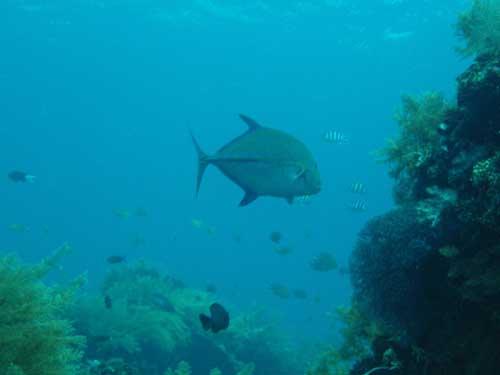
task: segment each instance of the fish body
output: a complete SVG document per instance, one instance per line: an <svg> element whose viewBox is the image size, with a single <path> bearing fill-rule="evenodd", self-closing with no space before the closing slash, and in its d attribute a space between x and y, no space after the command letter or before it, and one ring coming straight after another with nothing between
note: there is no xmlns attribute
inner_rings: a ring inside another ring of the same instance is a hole
<svg viewBox="0 0 500 375"><path fill-rule="evenodd" d="M282 299L286 299L290 298L290 292L287 286L284 285L279 283L272 283L270 287L272 293L276 296Z"/></svg>
<svg viewBox="0 0 500 375"><path fill-rule="evenodd" d="M331 130L324 132L323 139L328 143L330 143L340 145L347 144L348 142L347 137L342 133L337 131Z"/></svg>
<svg viewBox="0 0 500 375"><path fill-rule="evenodd" d="M317 165L311 153L301 141L282 131L262 126L247 116L240 115L241 119L248 125L248 131L231 141L216 152L213 156L209 156L203 152L194 137L192 136L198 155L198 174L196 192L198 192L205 169L210 164L215 166L227 177L244 190L245 194L239 206L246 206L261 196L268 196L285 198L289 203L293 202L294 197L317 194L321 189L321 180Z"/></svg>
<svg viewBox="0 0 500 375"><path fill-rule="evenodd" d="M311 268L315 271L322 272L328 272L333 270L337 268L339 266L338 265L335 259L331 254L325 252L321 252L318 256L314 257L310 264Z"/></svg>
<svg viewBox="0 0 500 375"><path fill-rule="evenodd" d="M272 242L278 244L280 243L283 237L281 233L277 231L272 231L269 237Z"/></svg>
<svg viewBox="0 0 500 375"><path fill-rule="evenodd" d="M35 182L36 177L33 175L28 174L24 172L15 170L16 171L9 172L8 177L12 182L17 183L31 183Z"/></svg>
<svg viewBox="0 0 500 375"><path fill-rule="evenodd" d="M211 331L214 333L227 329L229 327L230 319L229 314L223 306L218 303L213 303L210 307L210 316L204 314L200 314L199 317L201 323L204 330Z"/></svg>
<svg viewBox="0 0 500 375"><path fill-rule="evenodd" d="M366 188L364 184L359 182L355 182L351 184L350 189L351 192L357 194L365 194L366 192Z"/></svg>
<svg viewBox="0 0 500 375"><path fill-rule="evenodd" d="M119 256L115 255L114 256L110 256L107 258L107 262L110 264L116 264L123 263L126 259L127 258L123 256Z"/></svg>
<svg viewBox="0 0 500 375"><path fill-rule="evenodd" d="M357 212L363 212L367 210L367 207L365 202L358 200L349 205L349 207L352 211Z"/></svg>

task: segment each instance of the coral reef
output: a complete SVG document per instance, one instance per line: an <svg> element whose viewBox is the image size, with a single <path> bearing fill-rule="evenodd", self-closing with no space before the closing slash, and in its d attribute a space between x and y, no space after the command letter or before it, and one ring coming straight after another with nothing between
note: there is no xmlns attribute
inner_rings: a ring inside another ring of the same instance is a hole
<svg viewBox="0 0 500 375"><path fill-rule="evenodd" d="M394 168L391 174L396 179L395 194L397 208L386 214L371 220L361 232L350 263L354 291L354 301L364 315L384 329L368 342L372 351L359 357L349 373L355 375L370 373L371 369L393 367L387 359L389 352L399 365L389 373L438 375L445 374L482 375L497 374L500 364L500 255L500 97L499 15L500 1L493 1L475 1L470 11L462 15L458 27L467 42L466 53L477 55L476 61L458 78L457 104L453 107L434 97L435 105L422 105L427 99L416 100L417 105L404 99L403 112L410 115L400 117L401 132L399 140L390 144L383 153Z"/></svg>
<svg viewBox="0 0 500 375"><path fill-rule="evenodd" d="M104 374L107 368L115 368L125 375L132 374L182 374L207 375L215 369L224 374L248 375L254 373L266 374L269 368L276 375L297 373L288 357L289 353L282 338L266 324L264 319L258 319L256 314L234 315L229 329L216 335L202 331L198 315L214 302L214 294L185 287L173 278L162 274L153 267L141 261L136 264L115 266L108 273L103 283L100 296L83 296L74 309L72 315L77 331L87 337L88 343L86 354L87 359L98 364L92 374ZM126 367L117 362L108 363L113 358L122 360ZM105 299L113 302L106 304Z"/></svg>
<svg viewBox="0 0 500 375"><path fill-rule="evenodd" d="M47 287L40 281L54 266L61 257L70 250L65 244L51 256L37 265L31 266L22 265L13 257L8 256L0 259L0 370L1 374L18 375L70 375L77 374L79 370L79 362L84 342L83 338L75 335L70 322L63 317L64 312L70 304L75 291L80 287L83 279L76 280L73 285L66 288Z"/></svg>
<svg viewBox="0 0 500 375"><path fill-rule="evenodd" d="M443 262L438 251L439 243L436 230L432 225L435 221L434 213L430 216L427 211L421 211L418 205L406 205L369 221L360 234L350 262L351 280L354 290L354 303L365 313L386 329L412 340L416 339L429 323L436 312L434 303L437 298L442 298L440 286L444 281L434 279L433 282L440 281L436 286L428 285L427 279L430 274L438 274ZM441 277L446 283L446 276Z"/></svg>

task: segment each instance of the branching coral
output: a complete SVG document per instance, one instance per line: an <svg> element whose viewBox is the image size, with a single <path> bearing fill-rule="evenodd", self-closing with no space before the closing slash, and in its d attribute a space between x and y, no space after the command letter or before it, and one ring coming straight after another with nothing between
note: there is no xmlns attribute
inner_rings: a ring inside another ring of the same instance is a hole
<svg viewBox="0 0 500 375"><path fill-rule="evenodd" d="M414 96L404 95L402 98L402 106L396 113L395 117L400 129L400 133L398 138L394 140L390 140L388 145L379 152L383 160L391 164L393 168L391 172L393 176L397 177L404 171L413 176L417 169L425 165L431 157L440 147L438 127L443 123L446 113L450 106L441 94L434 92L429 92L419 96Z"/></svg>
<svg viewBox="0 0 500 375"><path fill-rule="evenodd" d="M70 322L62 318L61 314L70 303L75 290L79 286L79 282L69 289L63 290L57 290L43 285L40 280L56 263L56 261L68 251L69 247L63 246L51 257L32 267L20 265L14 257L7 257L0 259L0 369L10 375L72 375L78 372L78 361L81 356L80 350L84 343L83 338L74 335Z"/></svg>
<svg viewBox="0 0 500 375"><path fill-rule="evenodd" d="M471 8L467 11L461 14L457 26L457 33L465 41L465 45L457 50L463 55L467 56L494 53L492 54L500 54L500 0L474 0Z"/></svg>

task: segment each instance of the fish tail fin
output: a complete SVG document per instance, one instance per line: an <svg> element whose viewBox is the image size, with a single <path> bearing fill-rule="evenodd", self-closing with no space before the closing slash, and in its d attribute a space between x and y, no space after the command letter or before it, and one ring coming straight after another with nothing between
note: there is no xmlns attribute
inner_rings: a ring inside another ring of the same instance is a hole
<svg viewBox="0 0 500 375"><path fill-rule="evenodd" d="M204 314L200 314L199 317L201 323L204 330L210 330L211 328L211 318Z"/></svg>
<svg viewBox="0 0 500 375"><path fill-rule="evenodd" d="M198 161L198 168L196 186L196 195L198 195L203 176L207 166L209 165L208 156L201 148L199 144L193 134L190 130L190 135L195 148L197 153Z"/></svg>

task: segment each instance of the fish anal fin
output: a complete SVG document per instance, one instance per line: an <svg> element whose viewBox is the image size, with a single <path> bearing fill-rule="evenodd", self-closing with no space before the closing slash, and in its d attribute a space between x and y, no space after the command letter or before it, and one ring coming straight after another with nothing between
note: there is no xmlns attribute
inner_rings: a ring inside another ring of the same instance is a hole
<svg viewBox="0 0 500 375"><path fill-rule="evenodd" d="M241 207L246 206L254 201L258 198L258 195L252 192L246 191L244 196L240 202L239 205Z"/></svg>
<svg viewBox="0 0 500 375"><path fill-rule="evenodd" d="M245 115L241 114L238 116L248 125L249 129L249 131L253 131L262 127L261 125L251 118Z"/></svg>

